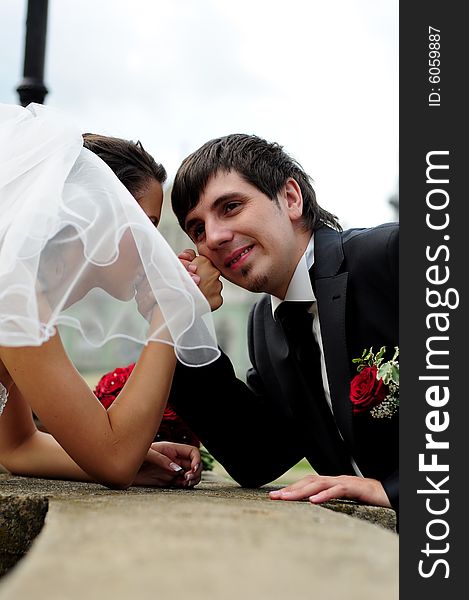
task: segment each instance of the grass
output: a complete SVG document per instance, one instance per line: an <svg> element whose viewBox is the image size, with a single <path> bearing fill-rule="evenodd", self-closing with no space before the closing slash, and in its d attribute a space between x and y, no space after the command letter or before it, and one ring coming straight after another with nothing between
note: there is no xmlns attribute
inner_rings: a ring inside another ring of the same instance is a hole
<svg viewBox="0 0 469 600"><path fill-rule="evenodd" d="M270 483L273 485L289 485L310 474L314 474L315 472L306 459L303 459L295 465L281 476ZM221 464L215 461L214 468L214 473L218 474L225 477L231 478Z"/></svg>

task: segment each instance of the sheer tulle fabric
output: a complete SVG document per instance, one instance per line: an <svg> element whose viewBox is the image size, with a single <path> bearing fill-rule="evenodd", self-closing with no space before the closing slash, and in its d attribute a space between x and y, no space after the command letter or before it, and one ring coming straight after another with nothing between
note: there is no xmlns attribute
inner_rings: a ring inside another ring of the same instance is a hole
<svg viewBox="0 0 469 600"><path fill-rule="evenodd" d="M82 134L61 115L52 109L33 104L26 107L0 105L0 345L11 346L40 345L50 338L59 324L77 329L89 344L99 347L114 338L125 338L137 342L160 341L174 345L178 359L185 364L197 366L211 363L219 354L209 305L162 236L158 233L136 201L102 160L82 146ZM150 313L155 304L164 318L150 324L139 311Z"/></svg>

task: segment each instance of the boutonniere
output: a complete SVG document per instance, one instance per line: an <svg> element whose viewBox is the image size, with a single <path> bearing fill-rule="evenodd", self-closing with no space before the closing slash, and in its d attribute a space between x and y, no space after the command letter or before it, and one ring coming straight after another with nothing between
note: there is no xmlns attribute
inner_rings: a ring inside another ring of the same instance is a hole
<svg viewBox="0 0 469 600"><path fill-rule="evenodd" d="M369 411L373 418L390 418L398 411L399 403L399 348L395 347L394 355L389 361L383 362L383 357L387 347L383 346L375 355L372 348L365 349L361 357L353 359L352 362L357 364L357 375L352 379L350 389L350 399L352 403L354 414Z"/></svg>

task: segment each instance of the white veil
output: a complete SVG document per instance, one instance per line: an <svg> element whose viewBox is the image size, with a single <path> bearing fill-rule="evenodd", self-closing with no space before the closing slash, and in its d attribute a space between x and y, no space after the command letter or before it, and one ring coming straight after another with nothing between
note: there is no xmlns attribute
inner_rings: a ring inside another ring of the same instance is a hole
<svg viewBox="0 0 469 600"><path fill-rule="evenodd" d="M0 104L0 346L37 346L49 340L58 324L76 328L90 345L98 347L115 338L124 338L141 343L153 340L173 344L179 361L187 365L198 366L210 363L219 356L214 328L209 305L160 233L155 228L133 197L104 162L93 153L84 148L81 132L56 110L33 103L26 108ZM145 297L145 305L157 304L165 321L152 327L136 308L139 295Z"/></svg>

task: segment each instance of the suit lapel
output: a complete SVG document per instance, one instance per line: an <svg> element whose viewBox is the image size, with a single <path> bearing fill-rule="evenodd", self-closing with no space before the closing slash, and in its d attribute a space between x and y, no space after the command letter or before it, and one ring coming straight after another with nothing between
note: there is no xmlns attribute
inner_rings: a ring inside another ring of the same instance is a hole
<svg viewBox="0 0 469 600"><path fill-rule="evenodd" d="M340 234L326 226L315 232L315 262L310 274L317 299L322 341L333 410L335 418L344 440L349 448L353 448L353 435L352 406L349 398L350 382L350 373L346 334L346 300L348 276L347 272L337 274L344 259Z"/></svg>
<svg viewBox="0 0 469 600"><path fill-rule="evenodd" d="M345 319L346 293L348 274L344 273L333 277L316 281L316 291L321 332L331 398L334 415L345 442L349 447L353 447L352 407L349 399L350 379L349 361L346 342Z"/></svg>

